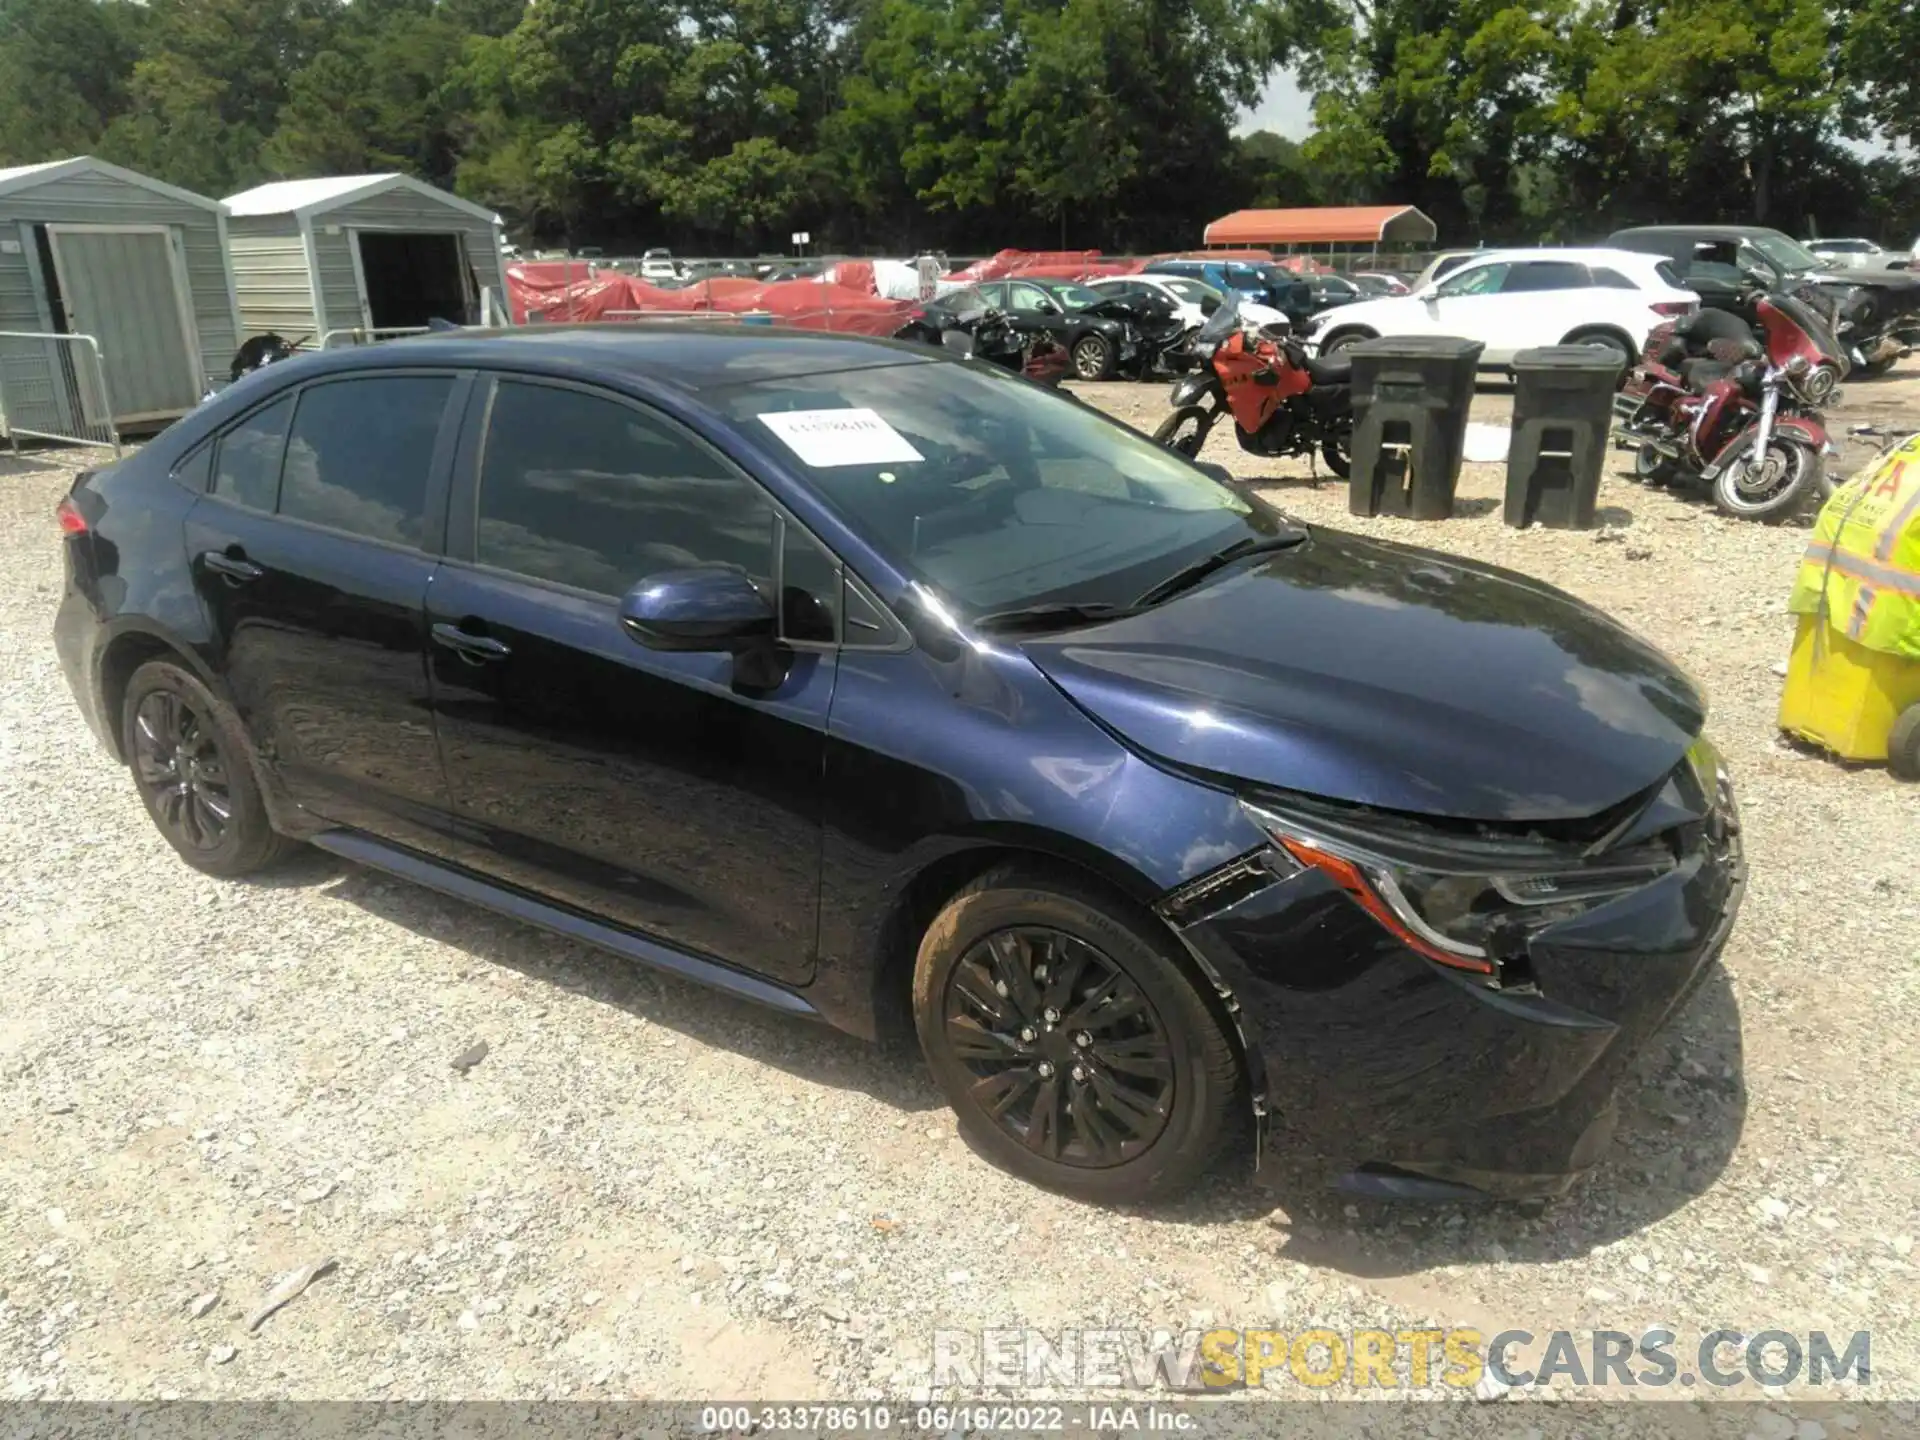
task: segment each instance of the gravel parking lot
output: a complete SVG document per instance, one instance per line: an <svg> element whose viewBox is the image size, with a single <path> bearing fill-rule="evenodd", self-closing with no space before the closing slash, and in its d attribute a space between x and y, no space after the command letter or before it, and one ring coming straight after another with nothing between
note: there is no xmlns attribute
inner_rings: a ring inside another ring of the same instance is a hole
<svg viewBox="0 0 1920 1440"><path fill-rule="evenodd" d="M1920 791L1786 747L1772 726L1791 624L1784 605L1806 529L1723 521L1709 506L1607 477L1599 532L1511 531L1499 522L1502 466L1468 465L1449 523L1351 519L1343 486L1243 454L1220 432L1207 451L1303 518L1453 550L1540 576L1627 619L1702 681L1744 804L1753 884L1723 967L1638 1068L1612 1154L1586 1185L1547 1211L1349 1204L1279 1135L1257 1171L1232 1169L1187 1203L1147 1214L1096 1210L1019 1185L969 1153L916 1059L782 1020L314 852L262 883L216 883L179 864L73 709L48 637L60 584L54 506L77 462L54 453L0 461L0 933L7 992L0 1014L0 1367L9 1397L923 1397L936 1327L1123 1327L1610 1329L1872 1332L1872 1382L1852 1396L1920 1398L1920 1048ZM1836 420L1920 420L1920 360L1850 388ZM1163 413L1164 387L1101 385L1082 393L1147 428ZM254 1331L246 1320L286 1272L329 1259L334 1267ZM1475 418L1504 421L1509 396L1487 389ZM449 1063L479 1039L490 1051L465 1075Z"/></svg>

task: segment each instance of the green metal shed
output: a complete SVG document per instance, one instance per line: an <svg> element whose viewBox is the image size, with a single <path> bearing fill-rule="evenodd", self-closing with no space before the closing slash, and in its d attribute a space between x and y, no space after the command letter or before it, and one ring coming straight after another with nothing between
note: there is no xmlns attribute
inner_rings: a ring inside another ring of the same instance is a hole
<svg viewBox="0 0 1920 1440"><path fill-rule="evenodd" d="M420 328L434 318L463 323L480 321L481 291L504 294L499 217L485 208L401 173L274 182L226 198L231 252L243 328L250 335L270 332L320 348L348 339Z"/></svg>
<svg viewBox="0 0 1920 1440"><path fill-rule="evenodd" d="M0 378L11 423L21 431L83 436L109 418L115 427L170 420L196 405L208 388L208 376L223 376L239 343L239 317L226 255L224 211L218 202L90 156L0 170L0 333ZM51 337L89 335L98 342L107 400L75 344Z"/></svg>

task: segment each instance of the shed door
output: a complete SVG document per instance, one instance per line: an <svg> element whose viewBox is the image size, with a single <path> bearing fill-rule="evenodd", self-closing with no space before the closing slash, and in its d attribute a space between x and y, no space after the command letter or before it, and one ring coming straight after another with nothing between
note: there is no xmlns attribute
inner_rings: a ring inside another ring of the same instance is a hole
<svg viewBox="0 0 1920 1440"><path fill-rule="evenodd" d="M99 341L113 417L118 420L175 415L192 408L200 398L200 369L187 326L188 311L167 231L156 229L97 229L48 226L57 276L70 331L94 336Z"/></svg>

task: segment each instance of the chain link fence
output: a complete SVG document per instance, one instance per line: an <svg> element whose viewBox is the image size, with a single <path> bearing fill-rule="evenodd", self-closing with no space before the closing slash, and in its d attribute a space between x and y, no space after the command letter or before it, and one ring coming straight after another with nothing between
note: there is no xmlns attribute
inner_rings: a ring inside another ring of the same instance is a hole
<svg viewBox="0 0 1920 1440"><path fill-rule="evenodd" d="M0 331L0 428L17 454L21 437L108 448L119 456L121 444L109 395L99 342L92 335Z"/></svg>

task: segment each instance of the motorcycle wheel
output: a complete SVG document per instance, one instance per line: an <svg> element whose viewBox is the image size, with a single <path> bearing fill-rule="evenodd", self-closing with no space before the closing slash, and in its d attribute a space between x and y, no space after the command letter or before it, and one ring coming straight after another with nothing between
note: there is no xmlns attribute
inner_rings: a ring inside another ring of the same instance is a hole
<svg viewBox="0 0 1920 1440"><path fill-rule="evenodd" d="M1351 479L1353 431L1349 428L1329 435L1323 439L1321 446L1321 456L1331 471L1342 480Z"/></svg>
<svg viewBox="0 0 1920 1440"><path fill-rule="evenodd" d="M1877 378L1888 373L1898 363L1900 356L1896 354L1864 365L1852 370L1850 378Z"/></svg>
<svg viewBox="0 0 1920 1440"><path fill-rule="evenodd" d="M1643 444L1636 449L1634 463L1634 477L1642 483L1653 486L1664 486L1674 478L1677 472L1677 466L1674 461L1651 446Z"/></svg>
<svg viewBox="0 0 1920 1440"><path fill-rule="evenodd" d="M1176 410L1159 426L1152 437L1155 442L1189 459L1196 459L1208 436L1214 417L1206 408L1198 406L1186 406Z"/></svg>
<svg viewBox="0 0 1920 1440"><path fill-rule="evenodd" d="M1735 517L1775 524L1792 516L1815 483L1815 457L1804 447L1781 440L1770 441L1763 461L1756 471L1749 450L1728 463L1714 481L1714 501L1722 512Z"/></svg>

